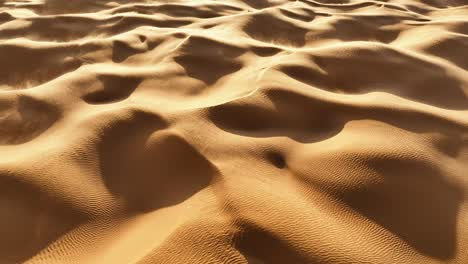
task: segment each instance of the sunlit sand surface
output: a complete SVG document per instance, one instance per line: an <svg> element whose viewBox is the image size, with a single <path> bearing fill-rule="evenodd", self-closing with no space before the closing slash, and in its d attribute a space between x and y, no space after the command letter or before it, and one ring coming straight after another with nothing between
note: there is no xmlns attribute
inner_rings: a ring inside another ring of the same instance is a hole
<svg viewBox="0 0 468 264"><path fill-rule="evenodd" d="M232 0L214 1L0 0L0 263L113 263L172 263L335 264L339 263L400 264L468 264L468 0L391 0L385 1L339 0Z"/></svg>

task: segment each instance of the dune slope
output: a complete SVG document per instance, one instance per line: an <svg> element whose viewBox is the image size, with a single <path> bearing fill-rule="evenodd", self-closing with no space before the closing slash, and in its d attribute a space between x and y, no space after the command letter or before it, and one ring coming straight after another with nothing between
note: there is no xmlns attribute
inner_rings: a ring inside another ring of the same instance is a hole
<svg viewBox="0 0 468 264"><path fill-rule="evenodd" d="M296 0L196 0L192 1L58 0L0 0L0 263L421 263L468 263L468 17L468 0Z"/></svg>

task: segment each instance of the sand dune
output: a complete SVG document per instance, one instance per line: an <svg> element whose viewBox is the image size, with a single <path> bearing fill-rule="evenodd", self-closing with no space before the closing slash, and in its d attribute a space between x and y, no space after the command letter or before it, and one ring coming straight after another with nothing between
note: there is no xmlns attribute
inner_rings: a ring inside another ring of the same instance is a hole
<svg viewBox="0 0 468 264"><path fill-rule="evenodd" d="M385 1L323 0L197 0L193 1L55 0L0 0L0 263L397 263L468 263L468 0L389 0Z"/></svg>

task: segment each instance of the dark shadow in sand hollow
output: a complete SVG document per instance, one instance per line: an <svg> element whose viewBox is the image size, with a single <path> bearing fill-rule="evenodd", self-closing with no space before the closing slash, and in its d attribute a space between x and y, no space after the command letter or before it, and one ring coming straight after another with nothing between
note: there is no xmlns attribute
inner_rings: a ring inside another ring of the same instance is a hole
<svg viewBox="0 0 468 264"><path fill-rule="evenodd" d="M13 174L0 174L0 249L1 263L23 263L45 249L52 243L70 231L87 221L88 217L76 209L72 205L54 197L50 197L41 187L18 180ZM24 174L21 178L27 178Z"/></svg>
<svg viewBox="0 0 468 264"><path fill-rule="evenodd" d="M365 189L342 194L342 199L353 209L394 234L422 254L439 259L449 259L455 256L456 249L456 226L459 208L463 198L462 190L456 186L444 181L444 176L434 167L408 160L391 161L387 160L374 160L368 164L378 172L384 179L383 183Z"/></svg>
<svg viewBox="0 0 468 264"><path fill-rule="evenodd" d="M113 124L105 130L99 148L101 173L105 184L111 193L124 200L129 211L140 212L146 212L180 203L202 189L208 186L213 176L217 173L217 169L202 155L181 136L163 132L161 136L156 139L148 141L151 135L157 131L161 132L167 125L161 118L145 113L136 113L133 118Z"/></svg>
<svg viewBox="0 0 468 264"><path fill-rule="evenodd" d="M248 263L259 264L264 264L269 263L273 264L294 263L302 263L315 264L320 262L309 259L311 256L304 256L303 252L291 245L285 240L275 235L274 233L249 223L237 223L240 225L241 233L239 236L234 238L234 245L237 250L239 250L248 261Z"/></svg>
<svg viewBox="0 0 468 264"><path fill-rule="evenodd" d="M142 78L136 77L127 76L107 75L102 75L97 78L102 82L102 89L90 93L83 96L83 100L90 104L103 104L116 102L121 101L129 97L136 89L142 81Z"/></svg>
<svg viewBox="0 0 468 264"><path fill-rule="evenodd" d="M0 108L5 108L0 111L0 116L5 116L0 119L0 145L14 145L26 143L38 137L47 130L59 119L61 114L55 106L29 96L23 95L18 97L13 103L7 103L3 105L0 101Z"/></svg>

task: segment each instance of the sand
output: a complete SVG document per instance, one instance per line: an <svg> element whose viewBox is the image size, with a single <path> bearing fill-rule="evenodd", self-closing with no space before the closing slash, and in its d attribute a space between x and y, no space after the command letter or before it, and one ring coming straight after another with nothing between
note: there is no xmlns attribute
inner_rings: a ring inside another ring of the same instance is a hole
<svg viewBox="0 0 468 264"><path fill-rule="evenodd" d="M0 0L0 263L157 263L276 263L280 264L349 263L468 263L468 1L462 0L332 0L222 0L176 1L72 0Z"/></svg>

